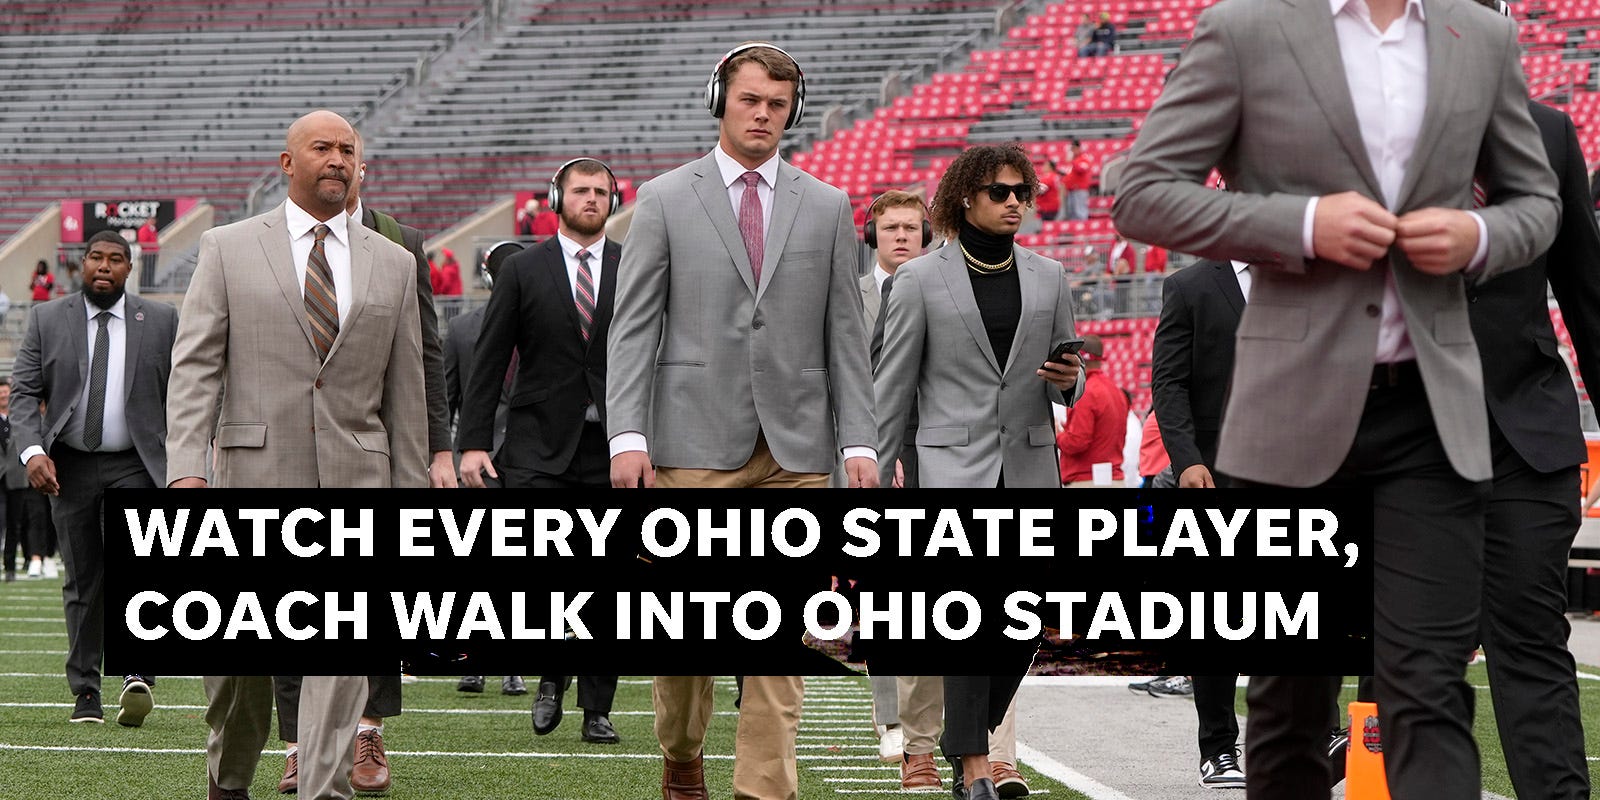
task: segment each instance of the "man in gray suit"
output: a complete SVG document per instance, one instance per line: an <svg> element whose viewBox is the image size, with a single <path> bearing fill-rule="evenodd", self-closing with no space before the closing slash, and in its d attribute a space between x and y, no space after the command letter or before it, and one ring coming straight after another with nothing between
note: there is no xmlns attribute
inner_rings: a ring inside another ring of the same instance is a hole
<svg viewBox="0 0 1600 800"><path fill-rule="evenodd" d="M1560 213L1556 184L1529 116L1514 24L1465 0L1231 0L1208 9L1143 128L1125 169L1113 212L1116 225L1131 238L1210 258L1242 260L1252 266L1252 296L1240 322L1231 392L1222 429L1216 467L1246 484L1358 488L1374 492L1376 680L1390 790L1396 798L1477 798L1480 771L1471 728L1472 690L1464 680L1464 655L1477 643L1485 508L1491 464L1481 367L1468 318L1464 286L1530 262L1552 241ZM1250 797L1327 797L1326 729L1337 680L1268 678L1254 680L1249 695ZM1230 191L1210 191L1201 184L1215 165ZM1471 212L1475 177L1494 204Z"/></svg>
<svg viewBox="0 0 1600 800"><path fill-rule="evenodd" d="M620 267L607 361L606 410L613 486L822 488L842 455L851 487L878 485L867 340L856 282L858 259L851 205L846 195L783 162L777 153L782 132L800 119L805 93L801 69L787 53L766 43L747 43L724 55L707 85L708 107L720 120L718 145L710 154L642 185ZM798 677L748 677L744 682L734 796L783 800L797 796L795 746L803 684ZM661 677L655 682L656 728L666 759L662 794L669 799L705 797L700 755L713 697L710 677Z"/></svg>
<svg viewBox="0 0 1600 800"><path fill-rule="evenodd" d="M213 484L224 487L298 488L329 487L423 488L427 486L426 407L415 264L410 253L374 231L349 223L345 201L356 162L355 132L344 119L329 111L315 111L291 124L279 163L289 180L288 201L270 212L205 233L172 356L168 483L175 487L206 487L212 438L218 451ZM365 676L306 676L301 687L298 791L303 798L349 798L357 721L368 695ZM206 676L210 798L245 798L270 727L273 682L265 676Z"/></svg>
<svg viewBox="0 0 1600 800"><path fill-rule="evenodd" d="M76 701L72 722L103 722L100 694L103 651L105 554L101 507L104 491L111 488L154 488L165 473L165 407L170 356L178 320L174 308L123 292L132 266L130 247L118 234L107 231L92 235L82 261L83 291L33 306L14 367L11 427L13 441L32 488L49 496L66 572L63 594L69 641L66 675ZM152 707L151 680L145 676L125 675L117 722L138 727Z"/></svg>

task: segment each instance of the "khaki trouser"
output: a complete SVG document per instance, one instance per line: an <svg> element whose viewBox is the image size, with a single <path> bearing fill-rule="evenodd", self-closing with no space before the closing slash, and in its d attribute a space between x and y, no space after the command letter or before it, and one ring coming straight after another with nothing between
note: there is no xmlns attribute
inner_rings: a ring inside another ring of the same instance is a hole
<svg viewBox="0 0 1600 800"><path fill-rule="evenodd" d="M797 762L795 748L803 698L804 678L791 676L745 676L736 735L733 792L734 800L798 800ZM713 678L709 676L657 676L654 682L655 732L665 757L674 761L687 761L703 753L704 738L713 714Z"/></svg>
<svg viewBox="0 0 1600 800"><path fill-rule="evenodd" d="M937 748L943 713L943 678L939 676L897 676L899 719L905 743L905 754L918 755L934 753ZM1017 702L1014 696L1001 723L989 736L989 760L1016 764L1016 726Z"/></svg>
<svg viewBox="0 0 1600 800"><path fill-rule="evenodd" d="M354 744L359 718L367 697L367 676L304 676L300 691L299 792L300 800L348 800L354 795L349 780L354 761ZM208 701L206 720L211 729L207 744L207 768L221 789L248 790L269 735L274 694L271 676L205 676L204 685Z"/></svg>
<svg viewBox="0 0 1600 800"><path fill-rule="evenodd" d="M773 457L763 434L759 434L752 456L743 466L733 470L722 470L670 467L656 467L656 486L660 488L827 488L830 476L826 473L804 473L792 472L781 467Z"/></svg>

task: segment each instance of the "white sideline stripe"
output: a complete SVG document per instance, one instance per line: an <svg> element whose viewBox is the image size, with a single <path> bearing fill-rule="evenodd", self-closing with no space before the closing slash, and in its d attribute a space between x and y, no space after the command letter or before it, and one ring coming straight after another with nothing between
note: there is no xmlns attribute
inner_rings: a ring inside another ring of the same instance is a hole
<svg viewBox="0 0 1600 800"><path fill-rule="evenodd" d="M908 792L903 790L867 789L834 788L834 792L838 794L892 794L896 796L908 795L915 796L925 796L929 795L938 796L948 793L940 792ZM1032 797L1051 794L1049 789L1042 790L1032 790L1028 796Z"/></svg>
<svg viewBox="0 0 1600 800"><path fill-rule="evenodd" d="M838 777L823 777L824 783L864 783L869 784L886 783L901 784L901 778L860 778Z"/></svg>
<svg viewBox="0 0 1600 800"><path fill-rule="evenodd" d="M64 624L64 618L40 617L0 617L0 625L13 622L32 623L45 623Z"/></svg>
<svg viewBox="0 0 1600 800"><path fill-rule="evenodd" d="M9 672L5 673L0 673L0 677L37 678L60 678L64 677L64 673L38 673ZM158 681L177 680L200 680L203 676L158 676Z"/></svg>
<svg viewBox="0 0 1600 800"><path fill-rule="evenodd" d="M797 734L797 740L825 741L864 742L877 742L876 737L868 736L840 736L836 734L819 734L815 735L801 734Z"/></svg>
<svg viewBox="0 0 1600 800"><path fill-rule="evenodd" d="M1019 740L1016 744L1016 751L1019 761L1024 762L1041 774L1085 795L1093 800L1134 800L1128 796L1062 764ZM1031 792L1030 794L1041 794L1044 792Z"/></svg>
<svg viewBox="0 0 1600 800"><path fill-rule="evenodd" d="M1581 671L1576 671L1576 677L1589 680L1600 680L1600 675L1585 672L1580 670Z"/></svg>
<svg viewBox="0 0 1600 800"><path fill-rule="evenodd" d="M797 744L796 749L815 749L838 750L864 750L877 751L879 745L875 744L856 745L852 744L831 745L825 744Z"/></svg>
<svg viewBox="0 0 1600 800"><path fill-rule="evenodd" d="M899 767L892 764L882 764L884 765L867 766L837 765L833 766L823 765L807 767L812 771L822 772L839 771L879 771L899 775Z"/></svg>
<svg viewBox="0 0 1600 800"><path fill-rule="evenodd" d="M0 650L0 655L67 655L66 651L62 650Z"/></svg>
<svg viewBox="0 0 1600 800"><path fill-rule="evenodd" d="M7 637L52 637L65 638L66 632L62 630L51 632L9 632L4 635Z"/></svg>
<svg viewBox="0 0 1600 800"><path fill-rule="evenodd" d="M659 761L662 757L657 753L581 753L503 752L408 751L390 750L388 756L417 757L510 758L514 759L547 758L621 759ZM171 748L92 747L86 746L40 746L0 743L0 750L58 752L95 752L204 755L205 749ZM703 758L709 760L733 760L733 755L706 754ZM281 750L275 748L262 751L265 756L281 755Z"/></svg>

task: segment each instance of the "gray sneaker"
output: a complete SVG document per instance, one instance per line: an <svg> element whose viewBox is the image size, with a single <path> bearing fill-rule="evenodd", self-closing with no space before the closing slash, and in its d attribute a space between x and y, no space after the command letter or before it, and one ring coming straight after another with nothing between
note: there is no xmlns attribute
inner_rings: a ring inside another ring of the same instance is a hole
<svg viewBox="0 0 1600 800"><path fill-rule="evenodd" d="M1140 681L1130 682L1127 688L1134 694L1144 695L1149 693L1148 689L1151 684L1160 678Z"/></svg>
<svg viewBox="0 0 1600 800"><path fill-rule="evenodd" d="M1152 681L1147 687L1147 691L1151 696L1161 698L1193 697L1193 685L1191 679L1186 676L1172 676Z"/></svg>

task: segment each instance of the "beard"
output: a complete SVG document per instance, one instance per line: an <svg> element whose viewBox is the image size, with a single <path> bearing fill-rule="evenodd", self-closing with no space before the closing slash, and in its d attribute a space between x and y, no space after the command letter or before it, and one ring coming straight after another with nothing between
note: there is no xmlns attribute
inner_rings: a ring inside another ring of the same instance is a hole
<svg viewBox="0 0 1600 800"><path fill-rule="evenodd" d="M116 304L125 294L125 286L119 286L107 292L96 292L87 282L83 288L84 296L94 305L103 310L107 310Z"/></svg>
<svg viewBox="0 0 1600 800"><path fill-rule="evenodd" d="M561 221L569 229L580 236L587 237L597 235L604 231L606 219L604 215L599 216L596 222L591 223L580 213L569 213L564 210L561 214Z"/></svg>

